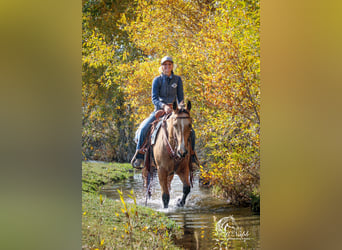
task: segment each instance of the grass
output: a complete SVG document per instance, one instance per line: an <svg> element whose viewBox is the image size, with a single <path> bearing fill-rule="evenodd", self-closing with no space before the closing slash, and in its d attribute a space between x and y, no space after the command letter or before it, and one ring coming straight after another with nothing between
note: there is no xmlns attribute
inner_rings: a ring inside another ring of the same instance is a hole
<svg viewBox="0 0 342 250"><path fill-rule="evenodd" d="M136 205L135 198L133 191L129 197L124 197L120 193L121 201L115 201L102 196L98 192L102 185L115 181L127 178L133 175L132 168L129 164L122 164L94 163L84 162L82 166L82 249L179 249L172 242L171 238L180 236L181 231L178 225L163 214L152 209ZM126 199L133 199L133 203L126 203Z"/></svg>
<svg viewBox="0 0 342 250"><path fill-rule="evenodd" d="M127 163L109 163L87 162L82 162L82 191L89 192L97 192L104 185L117 181L129 178L131 176L133 176L133 169L131 165Z"/></svg>

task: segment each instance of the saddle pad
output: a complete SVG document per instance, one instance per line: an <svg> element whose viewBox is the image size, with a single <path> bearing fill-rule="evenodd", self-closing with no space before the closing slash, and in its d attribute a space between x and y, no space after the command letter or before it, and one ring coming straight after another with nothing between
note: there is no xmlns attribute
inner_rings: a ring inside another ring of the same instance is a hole
<svg viewBox="0 0 342 250"><path fill-rule="evenodd" d="M157 124L153 132L152 131L151 140L151 145L153 146L155 143L156 137L160 127L161 127L163 120L160 120Z"/></svg>

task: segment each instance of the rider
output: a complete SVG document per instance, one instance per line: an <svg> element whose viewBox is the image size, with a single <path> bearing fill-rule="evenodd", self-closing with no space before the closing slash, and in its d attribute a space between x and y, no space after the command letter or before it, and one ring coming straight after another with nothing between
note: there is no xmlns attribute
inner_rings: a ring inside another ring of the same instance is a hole
<svg viewBox="0 0 342 250"><path fill-rule="evenodd" d="M144 155L139 151L143 144L147 134L151 127L151 123L156 119L155 116L156 111L163 109L167 114L172 112L171 106L176 97L179 104L184 100L183 84L180 76L175 75L173 72L173 61L170 56L166 56L161 59L161 75L155 78L154 79L152 85L152 102L155 107L155 109L148 118L143 121L139 127L136 133L135 138L136 143L137 143L135 156L133 158L131 162L134 168L141 168L140 166L144 160ZM195 134L193 130L191 132L191 141L193 152L195 149ZM198 164L195 154L193 155L193 163Z"/></svg>

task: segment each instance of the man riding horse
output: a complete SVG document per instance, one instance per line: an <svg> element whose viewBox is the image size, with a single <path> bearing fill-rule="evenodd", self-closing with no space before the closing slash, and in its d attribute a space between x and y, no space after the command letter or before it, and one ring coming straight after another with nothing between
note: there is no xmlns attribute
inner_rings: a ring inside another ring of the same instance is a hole
<svg viewBox="0 0 342 250"><path fill-rule="evenodd" d="M152 85L152 101L155 107L155 109L148 118L143 121L140 125L137 131L135 136L135 140L137 144L136 148L136 152L134 156L131 161L134 168L141 169L141 166L144 161L144 152L142 151L142 147L147 136L151 128L151 124L156 120L155 116L157 111L162 110L167 114L172 113L172 104L175 99L179 102L177 104L184 103L184 99L183 84L180 76L175 75L173 71L173 62L172 57L166 56L161 59L161 68L160 66L161 75L155 78L154 79ZM191 139L192 152L195 152L195 134L193 128L190 135ZM199 163L195 153L192 154L191 157L192 164L199 165Z"/></svg>

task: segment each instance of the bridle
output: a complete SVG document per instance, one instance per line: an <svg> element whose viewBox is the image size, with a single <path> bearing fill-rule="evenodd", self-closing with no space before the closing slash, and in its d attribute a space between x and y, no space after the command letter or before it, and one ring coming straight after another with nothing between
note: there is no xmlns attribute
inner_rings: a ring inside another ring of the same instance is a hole
<svg viewBox="0 0 342 250"><path fill-rule="evenodd" d="M175 160L176 163L178 163L184 159L184 158L178 156L176 152L177 144L177 140L173 139L176 137L173 132L172 138L168 138L168 133L167 129L166 122L168 118L173 119L188 119L192 120L192 119L189 114L186 110L181 110L180 113L186 113L189 115L185 117L184 116L178 117L165 116L163 120L162 126L165 134L164 138L165 138L164 142L165 142L167 150L171 158ZM175 142L174 150L172 147L170 143L170 140L176 141Z"/></svg>

